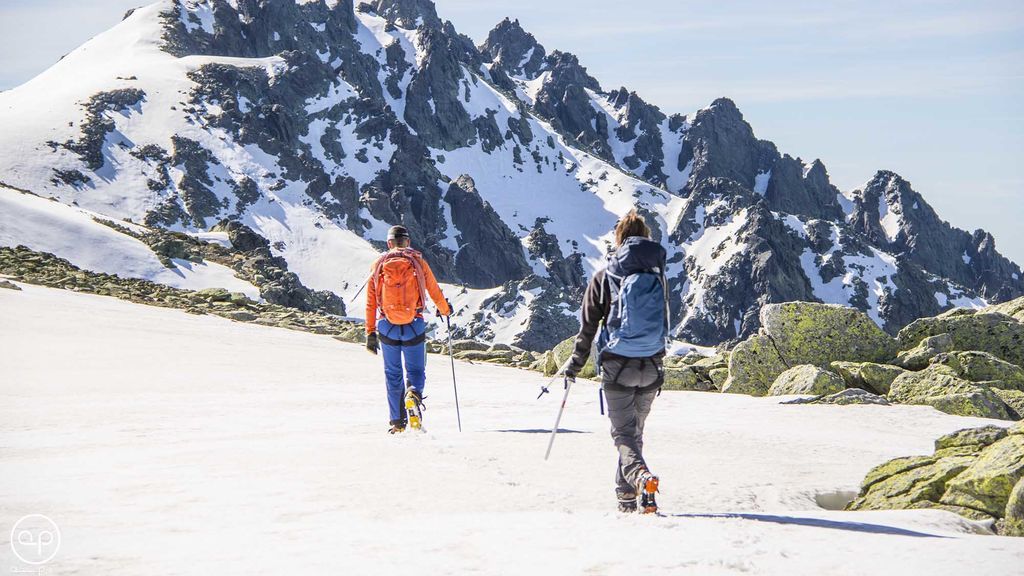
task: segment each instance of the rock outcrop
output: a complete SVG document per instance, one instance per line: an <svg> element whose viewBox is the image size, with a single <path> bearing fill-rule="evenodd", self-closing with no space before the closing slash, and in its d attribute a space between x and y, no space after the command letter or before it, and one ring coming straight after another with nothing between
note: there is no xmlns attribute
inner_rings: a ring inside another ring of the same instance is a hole
<svg viewBox="0 0 1024 576"><path fill-rule="evenodd" d="M974 520L990 520L1001 535L1024 536L1020 529L1024 468L1024 426L1019 423L1008 429L993 426L962 430L936 439L934 455L898 458L880 465L871 470L862 482L859 496L846 507L850 510L869 510L933 508L954 512Z"/></svg>
<svg viewBox="0 0 1024 576"><path fill-rule="evenodd" d="M768 391L768 395L776 396L785 395L814 395L821 396L834 394L843 391L846 387L845 383L841 377L834 373L810 364L801 364L788 369L778 376Z"/></svg>

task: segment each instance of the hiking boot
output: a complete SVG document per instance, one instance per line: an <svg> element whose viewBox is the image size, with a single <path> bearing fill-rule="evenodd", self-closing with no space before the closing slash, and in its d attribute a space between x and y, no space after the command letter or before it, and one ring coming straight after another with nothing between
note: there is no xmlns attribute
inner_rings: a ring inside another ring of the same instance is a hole
<svg viewBox="0 0 1024 576"><path fill-rule="evenodd" d="M389 430L389 434L396 434L404 432L406 428L406 420L394 420L390 422L391 426Z"/></svg>
<svg viewBox="0 0 1024 576"><path fill-rule="evenodd" d="M635 494L618 494L618 511L621 513L637 513L637 499Z"/></svg>
<svg viewBox="0 0 1024 576"><path fill-rule="evenodd" d="M414 429L421 429L422 425L422 412L424 408L421 395L414 389L410 387L406 389L405 400L405 408L408 415L409 422L409 426Z"/></svg>
<svg viewBox="0 0 1024 576"><path fill-rule="evenodd" d="M645 470L641 474L637 482L637 488L640 495L640 512L645 514L656 513L658 509L655 497L655 495L659 490L659 481L658 477Z"/></svg>

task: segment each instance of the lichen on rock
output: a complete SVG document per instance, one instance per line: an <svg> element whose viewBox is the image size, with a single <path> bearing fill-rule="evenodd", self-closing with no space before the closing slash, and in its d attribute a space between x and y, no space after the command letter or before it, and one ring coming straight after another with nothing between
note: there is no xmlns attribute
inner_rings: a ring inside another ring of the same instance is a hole
<svg viewBox="0 0 1024 576"><path fill-rule="evenodd" d="M813 395L827 395L836 393L845 389L845 383L841 377L834 373L810 364L802 364L788 369L778 376L768 391L771 396L808 394Z"/></svg>
<svg viewBox="0 0 1024 576"><path fill-rule="evenodd" d="M887 395L894 379L907 370L896 366L867 362L858 362L837 361L830 363L830 368L844 379L849 387L861 388L882 395Z"/></svg>
<svg viewBox="0 0 1024 576"><path fill-rule="evenodd" d="M759 333L738 344L732 351L728 364L729 375L722 388L722 392L748 394L759 396L765 395L778 376L788 368L769 337Z"/></svg>
<svg viewBox="0 0 1024 576"><path fill-rule="evenodd" d="M893 381L888 397L890 401L900 403L929 405L949 414L1004 419L1013 419L1013 415L1003 401L986 385L979 383L973 383L950 374L947 368L933 364L923 371L903 373Z"/></svg>

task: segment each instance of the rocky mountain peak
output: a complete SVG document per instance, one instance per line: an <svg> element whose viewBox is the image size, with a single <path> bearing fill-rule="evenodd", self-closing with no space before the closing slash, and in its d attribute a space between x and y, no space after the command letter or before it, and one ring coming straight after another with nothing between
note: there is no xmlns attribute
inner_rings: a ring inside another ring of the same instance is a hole
<svg viewBox="0 0 1024 576"><path fill-rule="evenodd" d="M105 37L117 59L92 49L70 53L57 67L96 76L71 98L42 81L0 94L0 175L13 184L101 214L196 233L221 220L241 222L266 239L271 256L283 259L312 288L334 291L358 311L358 288L389 224L409 227L435 272L468 310L462 335L545 349L574 333L582 285L600 260L617 216L632 205L644 215L668 250L673 332L697 344L715 344L756 333L760 305L797 299L857 306L889 331L952 306L1008 299L1024 293L1019 268L997 253L991 234L953 229L898 175L883 170L848 199L833 186L822 161L805 162L758 138L732 99L721 98L691 116L666 115L627 87L605 92L573 53L546 50L516 20L504 19L478 48L450 22L441 22L428 0L373 0L352 8L351 0L304 2L293 0L170 0L138 9ZM149 53L135 39L163 33L165 52ZM5 151L38 149L27 161ZM37 118L60 118L53 126L40 126Z"/></svg>
<svg viewBox="0 0 1024 576"><path fill-rule="evenodd" d="M437 14L435 4L430 0L377 0L367 3L374 13L386 19L389 24L407 29L428 28L440 28L442 24Z"/></svg>
<svg viewBox="0 0 1024 576"><path fill-rule="evenodd" d="M512 20L506 17L488 33L487 39L480 47L480 51L484 54L486 59L498 66L508 75L532 78L538 73L544 64L546 53L544 47L538 42L534 36L523 29L518 20Z"/></svg>

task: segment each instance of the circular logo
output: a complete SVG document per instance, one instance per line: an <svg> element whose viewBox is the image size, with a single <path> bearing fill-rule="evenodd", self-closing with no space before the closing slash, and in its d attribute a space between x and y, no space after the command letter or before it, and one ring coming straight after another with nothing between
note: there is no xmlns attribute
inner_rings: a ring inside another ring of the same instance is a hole
<svg viewBox="0 0 1024 576"><path fill-rule="evenodd" d="M34 565L45 564L54 558L59 550L61 538L58 526L47 516L40 514L31 514L23 517L16 522L11 532L11 548L16 557L27 564Z"/></svg>

